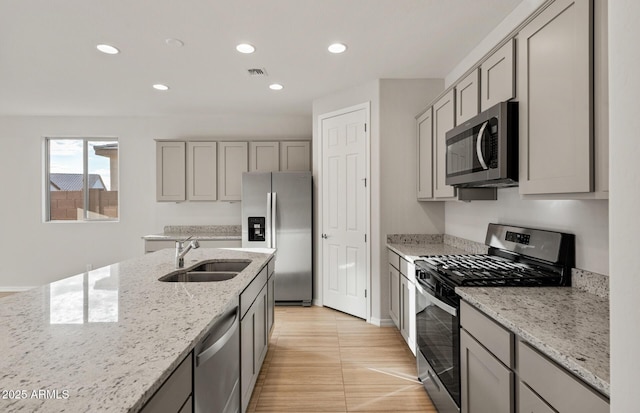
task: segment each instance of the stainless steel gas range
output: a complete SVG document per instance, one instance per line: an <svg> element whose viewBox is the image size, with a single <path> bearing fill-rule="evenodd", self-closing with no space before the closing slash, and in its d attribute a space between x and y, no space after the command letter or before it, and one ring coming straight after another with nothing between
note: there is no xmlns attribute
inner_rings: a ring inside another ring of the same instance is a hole
<svg viewBox="0 0 640 413"><path fill-rule="evenodd" d="M440 413L460 412L460 367L459 316L460 300L454 290L456 286L570 286L571 269L574 265L575 247L575 238L572 234L489 223L485 243L489 248L488 254L426 256L416 262L416 323L418 376Z"/></svg>

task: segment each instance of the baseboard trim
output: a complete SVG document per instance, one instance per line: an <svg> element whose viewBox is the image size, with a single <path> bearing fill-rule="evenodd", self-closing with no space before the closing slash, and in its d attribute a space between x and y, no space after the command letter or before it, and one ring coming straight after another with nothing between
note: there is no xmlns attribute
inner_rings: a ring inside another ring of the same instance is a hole
<svg viewBox="0 0 640 413"><path fill-rule="evenodd" d="M395 325L392 319L382 319L374 317L372 317L370 321L370 323L379 327L395 327Z"/></svg>
<svg viewBox="0 0 640 413"><path fill-rule="evenodd" d="M0 292L23 292L37 287L34 286L24 287L14 287L4 286L0 286Z"/></svg>

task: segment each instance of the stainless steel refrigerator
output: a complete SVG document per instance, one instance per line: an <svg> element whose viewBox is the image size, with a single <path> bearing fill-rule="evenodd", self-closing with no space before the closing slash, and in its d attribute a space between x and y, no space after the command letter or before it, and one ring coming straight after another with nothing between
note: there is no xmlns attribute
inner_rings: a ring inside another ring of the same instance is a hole
<svg viewBox="0 0 640 413"><path fill-rule="evenodd" d="M309 307L312 297L312 178L310 172L248 172L243 174L242 183L242 247L263 247L276 249L275 274L275 304L299 304Z"/></svg>

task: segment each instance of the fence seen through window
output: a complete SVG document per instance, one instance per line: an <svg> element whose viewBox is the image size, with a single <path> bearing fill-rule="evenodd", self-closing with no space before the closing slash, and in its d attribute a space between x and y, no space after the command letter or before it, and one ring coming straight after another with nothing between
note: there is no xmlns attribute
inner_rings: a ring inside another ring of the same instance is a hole
<svg viewBox="0 0 640 413"><path fill-rule="evenodd" d="M119 147L117 139L109 138L48 138L46 142L47 166L46 170L47 190L47 209L46 213L47 221L77 221L118 220L119 215L118 188L119 183L118 162Z"/></svg>

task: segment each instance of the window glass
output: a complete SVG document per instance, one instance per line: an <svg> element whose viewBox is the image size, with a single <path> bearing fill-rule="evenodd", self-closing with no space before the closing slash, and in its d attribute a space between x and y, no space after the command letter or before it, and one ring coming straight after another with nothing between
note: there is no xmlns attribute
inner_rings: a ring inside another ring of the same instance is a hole
<svg viewBox="0 0 640 413"><path fill-rule="evenodd" d="M47 221L72 221L117 220L119 215L118 190L118 155L119 149L117 140L112 139L66 138L49 138L47 142L47 153L48 167L47 174L48 202Z"/></svg>

